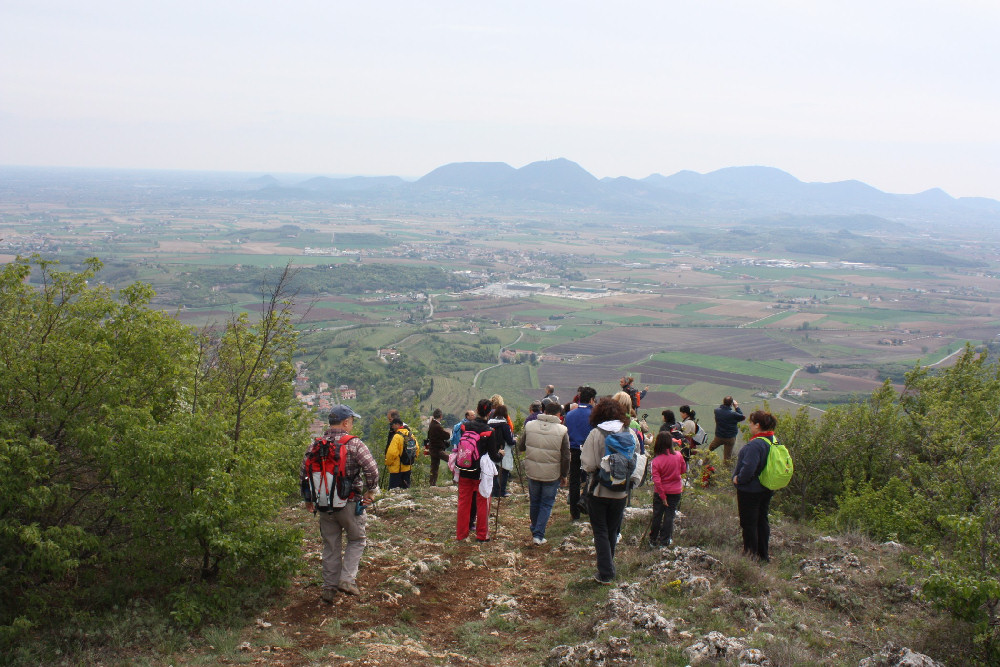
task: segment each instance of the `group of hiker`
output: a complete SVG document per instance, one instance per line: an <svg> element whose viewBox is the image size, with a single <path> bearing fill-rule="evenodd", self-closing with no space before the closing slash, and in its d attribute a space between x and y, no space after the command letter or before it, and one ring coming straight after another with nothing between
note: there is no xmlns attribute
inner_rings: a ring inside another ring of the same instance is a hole
<svg viewBox="0 0 1000 667"><path fill-rule="evenodd" d="M583 385L569 404L561 404L553 386L547 386L545 396L532 404L521 432L514 438L514 425L501 395L484 398L449 430L442 422L442 410L433 410L423 447L396 410L386 413L389 424L384 459L388 489L410 488L412 468L421 454L430 458L429 484L436 487L443 462L458 489L455 539L464 541L472 533L480 544L491 541L489 521L492 500L507 497L509 477L518 464L513 449L523 452L522 484L527 492L532 545L544 546L546 530L560 488L567 488L570 518L578 522L586 513L592 530L597 562L596 582L610 585L616 577L614 558L626 507L635 487L653 479L653 514L648 536L650 547L669 547L689 461L708 438L689 405L679 407L679 422L671 409L662 411L663 424L655 435L636 412L648 389L636 390L632 378L622 377L620 392L598 399L595 388ZM330 410L330 428L305 453L300 478L307 509L318 511L323 542L323 600L330 603L337 591L357 595L356 573L366 542L364 512L379 485L378 467L367 445L349 433L359 415L343 404ZM767 515L773 490L759 481L774 441L775 417L761 410L745 417L734 399L727 396L715 411L716 431L708 450L723 448L725 464L730 464L740 422L747 418L753 439L740 449L732 473L746 554L767 562L769 527ZM342 554L343 534L348 540Z"/></svg>

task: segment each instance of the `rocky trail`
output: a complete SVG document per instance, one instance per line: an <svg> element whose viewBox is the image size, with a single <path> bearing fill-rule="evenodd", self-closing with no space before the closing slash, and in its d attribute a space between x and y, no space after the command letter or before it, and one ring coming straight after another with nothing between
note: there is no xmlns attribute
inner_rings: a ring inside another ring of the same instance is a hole
<svg viewBox="0 0 1000 667"><path fill-rule="evenodd" d="M274 605L238 633L238 642L193 651L170 664L369 665L670 665L727 664L749 667L808 664L881 666L959 664L935 661L922 653L936 650L940 661L959 649L948 644L950 622L921 602L899 545L870 543L857 536L815 536L796 525L776 523L772 543L776 558L765 567L746 561L736 549L735 515L723 490L685 495L673 549L650 550L643 539L651 512L647 489L636 494L616 557L620 575L615 586L605 587L593 582L594 560L589 523L571 523L562 494L549 525L547 545L533 546L528 528L526 495L515 493L501 502L499 531L491 517L491 542L455 541L456 492L453 486L382 496L369 519L369 539L358 580L361 596L339 594L331 606L320 601L320 541L314 518L297 508L288 508L286 519L304 528L305 568Z"/></svg>

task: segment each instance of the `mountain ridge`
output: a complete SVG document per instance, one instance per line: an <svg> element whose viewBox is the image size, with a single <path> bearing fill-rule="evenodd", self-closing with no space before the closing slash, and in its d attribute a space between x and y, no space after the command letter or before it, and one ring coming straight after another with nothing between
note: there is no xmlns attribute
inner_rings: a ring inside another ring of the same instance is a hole
<svg viewBox="0 0 1000 667"><path fill-rule="evenodd" d="M987 198L955 198L938 187L911 195L887 193L856 179L833 182L805 182L776 167L755 165L727 167L706 173L682 170L668 176L657 173L638 179L623 176L598 179L577 163L565 158L532 162L517 169L504 162L456 162L445 164L410 182L398 177L313 178L296 184L278 185L268 177L258 192L265 198L316 198L375 205L388 202L430 206L436 203L480 211L501 210L508 212L544 209L581 211L599 214L625 215L633 218L686 219L727 222L765 217L842 216L870 215L918 226L933 223L982 225L1000 223L1000 201Z"/></svg>

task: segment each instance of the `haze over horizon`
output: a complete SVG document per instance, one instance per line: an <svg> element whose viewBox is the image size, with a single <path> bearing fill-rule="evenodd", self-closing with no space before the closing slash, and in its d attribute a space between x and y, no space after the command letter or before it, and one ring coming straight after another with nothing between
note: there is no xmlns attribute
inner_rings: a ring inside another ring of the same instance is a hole
<svg viewBox="0 0 1000 667"><path fill-rule="evenodd" d="M678 6L650 2L477 6L442 1L418 6L393 1L370 6L308 1L286 6L260 2L137 4L116 0L31 2L12 0L0 6L0 164L419 177L448 162L502 161L515 167L560 156L573 160L598 177L669 175L685 169L704 173L737 165L773 166L807 182L862 181L883 191L903 194L941 188L952 196L1000 197L1000 97L993 66L1000 61L1000 6L978 0L937 3L880 0L821 6L772 0L750 6L731 1Z"/></svg>

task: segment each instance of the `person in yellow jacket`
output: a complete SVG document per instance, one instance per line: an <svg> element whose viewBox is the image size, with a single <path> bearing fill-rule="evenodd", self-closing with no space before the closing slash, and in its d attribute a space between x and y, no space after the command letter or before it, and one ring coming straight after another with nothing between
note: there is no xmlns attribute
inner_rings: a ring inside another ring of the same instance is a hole
<svg viewBox="0 0 1000 667"><path fill-rule="evenodd" d="M420 454L420 447L407 426L400 417L394 417L389 423L393 433L386 451L385 464L389 474L389 484L388 489L401 488L406 489L410 487L411 481L411 472L412 464ZM412 438L416 443L413 461L408 464L404 464L402 459L406 444Z"/></svg>

